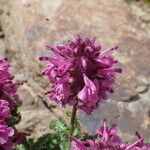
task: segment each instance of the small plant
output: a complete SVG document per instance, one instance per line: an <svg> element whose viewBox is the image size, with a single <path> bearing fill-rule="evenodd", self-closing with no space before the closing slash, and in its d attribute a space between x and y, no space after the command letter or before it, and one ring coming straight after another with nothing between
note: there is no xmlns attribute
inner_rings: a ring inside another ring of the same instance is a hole
<svg viewBox="0 0 150 150"><path fill-rule="evenodd" d="M102 100L107 99L107 94L113 92L112 85L115 80L115 73L121 73L121 70L122 69L112 66L118 62L109 55L113 50L117 49L117 46L111 48L101 52L101 45L95 43L95 39L90 40L89 38L82 38L78 35L72 37L67 43L58 45L55 47L47 46L47 49L53 51L54 55L50 57L44 56L40 57L40 61L48 61L42 73L43 75L48 77L52 86L51 90L46 93L50 99L55 101L63 107L69 105L73 107L71 121L70 134L72 135L73 130L74 126L74 122L76 118L77 109L83 110L85 112L89 115L93 110L97 108Z"/></svg>
<svg viewBox="0 0 150 150"><path fill-rule="evenodd" d="M115 81L115 75L122 72L121 68L116 67L115 65L118 61L113 59L111 52L117 49L117 46L102 51L101 45L96 43L95 38L91 39L82 37L79 35L74 35L64 44L60 44L55 47L48 45L47 49L53 52L53 56L44 56L40 57L40 61L45 61L47 62L43 70L42 75L48 77L51 85L51 90L46 93L50 100L56 101L61 107L72 106L72 112L67 113L70 119L70 123L69 127L63 119L56 120L51 122L50 127L53 131L44 135L37 139L27 138L26 139L27 133L18 132L15 126L21 119L21 117L17 110L20 103L18 95L16 93L20 83L14 83L12 79L13 79L9 72L9 66L6 58L1 58L0 61L0 128L0 149L5 150L76 150L150 150L150 144L146 143L137 132L138 140L132 144L126 143L123 142L117 133L115 125L110 128L107 125L106 120L104 120L103 126L96 130L96 136L90 136L81 132L81 128L76 115L78 110L84 111L87 115L91 114L93 110L97 109L102 101L108 99L108 93L113 93L112 85Z"/></svg>
<svg viewBox="0 0 150 150"><path fill-rule="evenodd" d="M68 141L70 135L69 128L66 123L62 120L55 120L51 122L50 127L55 132L49 133L48 133L44 135L36 140L32 139L25 140L23 144L19 145L14 149L17 150L50 150L69 150L70 148L71 143L69 139ZM74 129L73 135L79 137L81 137L78 135L81 135L79 125L76 124L75 131Z"/></svg>

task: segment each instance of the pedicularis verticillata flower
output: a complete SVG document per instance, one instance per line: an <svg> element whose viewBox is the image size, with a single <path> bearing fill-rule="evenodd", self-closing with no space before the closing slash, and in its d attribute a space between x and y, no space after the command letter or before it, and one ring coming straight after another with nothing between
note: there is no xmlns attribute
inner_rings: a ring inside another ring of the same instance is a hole
<svg viewBox="0 0 150 150"><path fill-rule="evenodd" d="M148 144L144 143L143 139L138 135L138 139L135 143L131 144L127 143L123 143L123 142L117 133L117 131L115 125L113 125L110 129L107 125L105 120L104 123L102 127L96 130L97 136L95 139L91 139L84 141L82 141L74 137L71 137L72 142L70 150L149 150L150 148L150 144Z"/></svg>
<svg viewBox="0 0 150 150"><path fill-rule="evenodd" d="M10 66L9 65L7 62L7 58L3 57L4 58L0 58L0 149L7 150L12 150L12 146L14 146L18 140L21 141L25 135L25 134L20 132L14 131L13 127L10 126L12 126L16 123L18 123L13 119L15 118L19 118L17 111L17 107L19 102L19 97L17 93L17 90L21 83L14 83L13 80L13 76L10 74L9 69ZM9 122L8 120L9 117ZM20 136L15 136L18 135Z"/></svg>
<svg viewBox="0 0 150 150"><path fill-rule="evenodd" d="M19 87L21 83L14 83L13 80L14 77L10 74L9 69L10 66L9 65L7 62L8 61L6 57L2 57L4 58L0 58L0 99L3 99L8 101L9 102L9 106L10 110L13 110L16 106L19 101L19 98L17 92L16 94L18 87Z"/></svg>
<svg viewBox="0 0 150 150"><path fill-rule="evenodd" d="M121 69L113 66L117 61L113 59L110 53L118 47L114 47L103 51L101 49L101 45L95 43L95 39L83 38L79 35L77 35L72 37L67 43L61 44L54 47L47 45L47 49L52 51L55 55L47 57L43 56L39 58L42 61L48 61L43 71L43 75L49 78L52 85L51 91L47 93L49 95L50 99L54 100L64 106L67 104L72 105L78 103L78 108L84 111L89 114L97 107L100 101L107 98L107 92L113 92L112 85L115 80L115 73L121 73Z"/></svg>

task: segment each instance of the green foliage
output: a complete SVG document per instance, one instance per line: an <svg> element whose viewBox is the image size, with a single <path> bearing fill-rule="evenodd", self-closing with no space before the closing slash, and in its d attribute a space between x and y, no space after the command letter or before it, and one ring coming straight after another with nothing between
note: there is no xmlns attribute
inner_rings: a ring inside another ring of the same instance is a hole
<svg viewBox="0 0 150 150"><path fill-rule="evenodd" d="M21 119L21 116L20 115L16 116L10 115L12 116L7 117L6 121L9 126L12 126L19 123Z"/></svg>
<svg viewBox="0 0 150 150"><path fill-rule="evenodd" d="M147 143L150 143L150 137L146 138L143 140Z"/></svg>
<svg viewBox="0 0 150 150"><path fill-rule="evenodd" d="M24 146L25 145L19 144L21 145L17 145L15 149L16 150L26 150Z"/></svg>
<svg viewBox="0 0 150 150"><path fill-rule="evenodd" d="M19 112L18 111L19 104L11 111L11 115L5 119L7 120L6 121L9 126L12 126L18 124L21 120L21 116Z"/></svg>
<svg viewBox="0 0 150 150"><path fill-rule="evenodd" d="M69 150L70 146L71 143L69 139L70 133L69 128L66 123L62 120L55 120L51 122L50 127L50 128L54 130L52 133L49 133L42 136L36 140L32 139L25 140L22 145L17 145L15 149L13 150ZM80 130L80 126L76 119L75 126L73 133L74 136L78 136L79 137L81 135Z"/></svg>
<svg viewBox="0 0 150 150"><path fill-rule="evenodd" d="M54 120L56 121L52 121L51 125L50 123L50 128L54 130L54 131L58 137L59 141L60 150L69 150L70 145L69 136L69 128L66 123L62 120Z"/></svg>
<svg viewBox="0 0 150 150"><path fill-rule="evenodd" d="M46 134L36 140L36 141L32 139L25 140L27 141L23 143L24 144L19 145L18 144L14 150L61 150L59 144L60 144L60 140L58 135L54 133L50 133Z"/></svg>

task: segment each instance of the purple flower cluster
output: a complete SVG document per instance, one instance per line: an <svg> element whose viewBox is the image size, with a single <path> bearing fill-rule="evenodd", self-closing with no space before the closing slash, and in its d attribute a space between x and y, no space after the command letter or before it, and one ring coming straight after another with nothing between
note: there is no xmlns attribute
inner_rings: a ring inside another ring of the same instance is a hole
<svg viewBox="0 0 150 150"><path fill-rule="evenodd" d="M97 138L95 139L91 139L84 141L82 141L74 137L71 137L72 142L70 150L150 150L150 144L144 143L143 139L138 135L138 139L135 143L131 144L127 143L123 143L120 137L118 136L115 125L113 125L110 129L107 125L105 120L104 123L104 125L100 128L96 130L97 136Z"/></svg>
<svg viewBox="0 0 150 150"><path fill-rule="evenodd" d="M9 102L9 106L10 110L13 110L16 105L18 102L19 98L17 93L16 93L18 88L20 85L20 83L13 83L13 77L9 72L9 67L10 67L8 63L7 62L7 58L3 57L4 58L0 58L0 99L3 99L8 101Z"/></svg>
<svg viewBox="0 0 150 150"><path fill-rule="evenodd" d="M4 100L0 100L0 148L3 148L5 150L11 150L12 144L11 138L14 134L14 130L6 124L5 119L10 115L9 104L8 102Z"/></svg>
<svg viewBox="0 0 150 150"><path fill-rule="evenodd" d="M3 57L4 58L0 58L0 149L3 148L1 149L7 150L11 150L13 145L12 139L13 141L13 137L15 134L13 128L8 126L8 125L6 122L7 117L10 117L11 113L11 111L13 111L17 105L19 98L18 100L17 90L20 84L21 83L13 83L13 77L9 72L9 66L7 62L7 58Z"/></svg>
<svg viewBox="0 0 150 150"><path fill-rule="evenodd" d="M99 103L102 99L106 99L109 92L113 93L112 84L115 80L115 73L121 73L121 70L122 69L112 66L118 62L111 57L110 54L113 50L118 49L115 47L102 51L101 49L101 45L95 43L95 39L83 38L79 35L75 35L77 36L72 36L68 42L64 44L60 44L55 47L47 46L47 49L52 51L55 55L48 57L44 56L40 57L40 61L48 61L42 73L49 78L52 84L51 91L47 93L50 99L54 100L59 103L63 106L67 105L65 104L73 105L78 103L78 107L84 111L89 114L97 107Z"/></svg>

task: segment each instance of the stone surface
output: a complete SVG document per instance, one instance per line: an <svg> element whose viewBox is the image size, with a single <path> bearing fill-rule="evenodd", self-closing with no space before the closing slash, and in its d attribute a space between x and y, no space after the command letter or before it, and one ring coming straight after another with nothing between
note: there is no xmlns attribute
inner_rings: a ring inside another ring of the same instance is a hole
<svg viewBox="0 0 150 150"><path fill-rule="evenodd" d="M0 55L3 56L4 56L5 52L6 48L5 50L5 43L3 39L0 39Z"/></svg>
<svg viewBox="0 0 150 150"><path fill-rule="evenodd" d="M44 108L42 101L46 99L44 95L45 91L47 91L49 87L46 83L47 80L40 77L41 65L38 60L38 57L46 53L44 45L49 43L52 45L66 40L70 34L79 33L82 35L91 36L95 36L99 42L103 45L103 49L118 44L121 48L113 55L119 60L119 64L123 69L122 75L117 77L117 82L114 86L115 92L108 101L102 104L100 108L90 116L88 117L81 113L81 121L93 134L93 130L99 123L99 121L105 117L111 122L117 122L120 133L125 139L133 139L133 132L139 129L144 137L150 135L150 118L148 114L150 110L149 103L149 89L140 94L138 89L136 88L142 85L149 88L150 66L149 60L150 56L150 34L149 15L148 6L143 5L144 9L138 5L129 5L121 0L92 0L78 0L74 1L58 0L53 1L45 0L41 1L37 0L0 0L0 17L2 26L5 36L5 42L7 50L7 55L10 59L13 68L12 71L16 75L16 79L27 81L20 91L21 97L24 103L21 112L23 116L23 120L19 127L20 129L24 129L26 124L33 131L34 136L37 132L41 134L48 130L47 124L57 113L61 114L62 110L57 107L53 113Z"/></svg>

